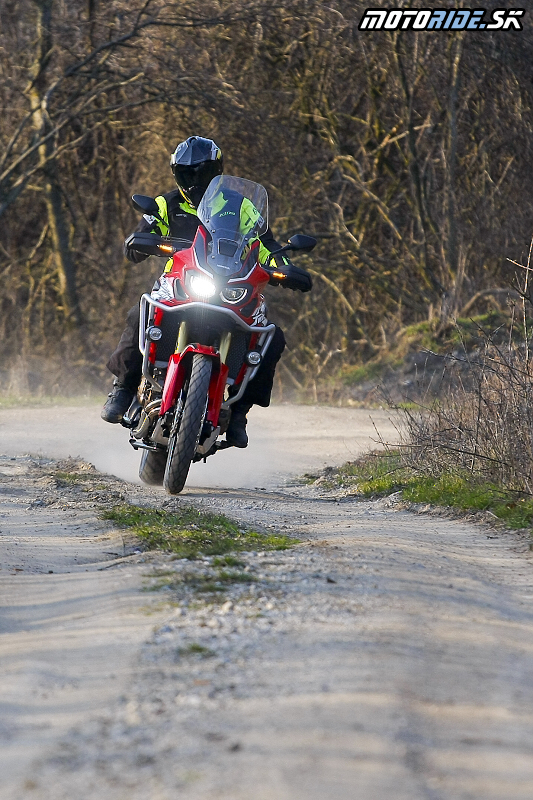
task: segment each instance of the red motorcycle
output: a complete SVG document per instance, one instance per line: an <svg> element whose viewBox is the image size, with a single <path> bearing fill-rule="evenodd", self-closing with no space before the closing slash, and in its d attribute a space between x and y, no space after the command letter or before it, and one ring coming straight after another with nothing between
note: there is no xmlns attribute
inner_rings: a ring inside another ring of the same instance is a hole
<svg viewBox="0 0 533 800"><path fill-rule="evenodd" d="M162 485L172 495L183 490L191 462L202 460L230 445L221 438L228 427L232 404L241 398L248 383L255 375L274 335L276 325L268 323L262 290L272 277L281 283L287 276L280 270L259 264L260 237L268 228L268 197L264 187L251 181L229 176L218 176L211 181L197 211L200 223L193 242L147 233L133 233L130 246L144 254L170 257L164 272L151 293L141 296L139 347L143 357L143 375L137 396L123 420L123 425L131 429L131 446L142 451L139 476L148 485ZM156 201L149 197L133 195L133 204L141 212L162 221ZM292 250L311 251L317 242L314 238L298 233L278 253Z"/></svg>

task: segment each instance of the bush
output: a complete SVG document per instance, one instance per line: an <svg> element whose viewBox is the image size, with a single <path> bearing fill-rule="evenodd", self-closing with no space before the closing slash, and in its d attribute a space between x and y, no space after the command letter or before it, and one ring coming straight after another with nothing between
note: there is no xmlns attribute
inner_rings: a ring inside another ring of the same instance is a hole
<svg viewBox="0 0 533 800"><path fill-rule="evenodd" d="M481 332L481 344L472 354L464 345L462 356L446 356L447 370L447 389L425 407L404 410L407 432L403 455L405 463L436 476L450 470L468 471L472 475L514 492L533 494L533 356L527 318L529 295L526 279L523 293L521 340L516 339L515 307L504 338L501 327L491 333ZM461 324L456 327L461 334Z"/></svg>

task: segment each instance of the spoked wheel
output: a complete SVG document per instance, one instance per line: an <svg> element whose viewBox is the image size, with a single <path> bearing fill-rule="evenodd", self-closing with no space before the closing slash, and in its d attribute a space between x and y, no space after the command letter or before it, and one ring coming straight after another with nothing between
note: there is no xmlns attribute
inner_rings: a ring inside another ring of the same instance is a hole
<svg viewBox="0 0 533 800"><path fill-rule="evenodd" d="M139 470L139 477L145 484L153 486L161 486L163 483L167 459L167 450L159 450L155 451L143 450Z"/></svg>
<svg viewBox="0 0 533 800"><path fill-rule="evenodd" d="M165 490L171 494L177 494L183 489L187 477L191 462L195 454L201 431L206 407L212 367L211 359L199 354L194 354L187 395L185 401L179 430L169 438L168 453L163 483Z"/></svg>

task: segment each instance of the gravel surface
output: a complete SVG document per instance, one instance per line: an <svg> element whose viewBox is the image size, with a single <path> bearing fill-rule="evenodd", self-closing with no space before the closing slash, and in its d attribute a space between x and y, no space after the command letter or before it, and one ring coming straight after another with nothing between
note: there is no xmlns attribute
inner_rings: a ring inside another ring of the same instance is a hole
<svg viewBox="0 0 533 800"><path fill-rule="evenodd" d="M83 463L7 457L0 459L0 528L2 532L2 601L0 779L2 800L175 800L348 800L352 799L515 800L533 797L533 625L533 579L528 537L432 513L428 508L405 511L394 501L368 502L324 492L321 486L288 486L276 492L191 489L178 499L101 474ZM217 592L202 591L221 570L212 557L190 562L155 552L141 553L135 540L98 519L99 508L122 501L173 508L187 503L219 512L264 531L277 530L298 539L292 550L237 554L242 563L228 568L240 577ZM82 477L72 481L59 476L73 472Z"/></svg>

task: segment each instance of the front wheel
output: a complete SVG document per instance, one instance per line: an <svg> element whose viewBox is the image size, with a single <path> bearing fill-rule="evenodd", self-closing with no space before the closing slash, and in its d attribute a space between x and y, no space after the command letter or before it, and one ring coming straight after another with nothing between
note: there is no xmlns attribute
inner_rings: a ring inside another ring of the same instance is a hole
<svg viewBox="0 0 533 800"><path fill-rule="evenodd" d="M168 454L163 484L167 492L171 494L178 494L183 489L187 477L191 462L195 455L201 431L206 408L212 367L211 359L199 354L194 354L189 385L185 401L179 430L169 437Z"/></svg>

